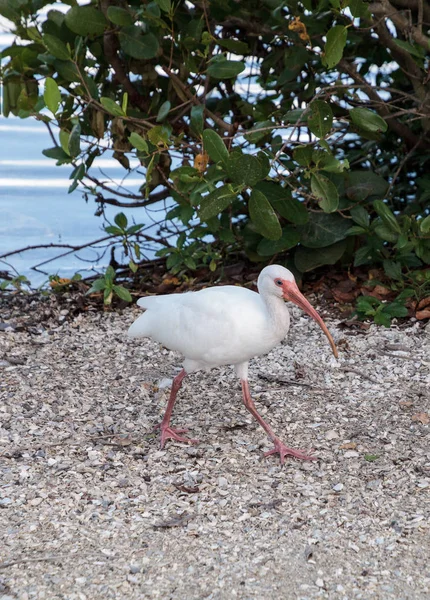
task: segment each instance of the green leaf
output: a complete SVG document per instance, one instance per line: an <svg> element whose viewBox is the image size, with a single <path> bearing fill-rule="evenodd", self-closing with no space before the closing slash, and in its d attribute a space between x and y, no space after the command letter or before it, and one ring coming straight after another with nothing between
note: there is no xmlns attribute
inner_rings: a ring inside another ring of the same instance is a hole
<svg viewBox="0 0 430 600"><path fill-rule="evenodd" d="M169 143L170 131L167 126L163 125L159 125L154 127L147 132L147 136L150 142L156 146L168 146Z"/></svg>
<svg viewBox="0 0 430 600"><path fill-rule="evenodd" d="M122 28L119 34L119 38L121 47L124 52L131 57L141 60L154 58L157 54L159 47L159 43L157 37L152 33L147 33L145 34L143 29L132 24L131 26Z"/></svg>
<svg viewBox="0 0 430 600"><path fill-rule="evenodd" d="M56 59L53 64L54 67L57 71L60 77L61 78L69 82L81 82L81 76L75 64L71 60L67 61Z"/></svg>
<svg viewBox="0 0 430 600"><path fill-rule="evenodd" d="M307 124L311 132L319 138L324 138L331 130L333 122L333 114L330 106L326 101L316 100L310 106L310 115L309 113Z"/></svg>
<svg viewBox="0 0 430 600"><path fill-rule="evenodd" d="M353 226L347 231L347 235L349 236L358 235L362 235L368 232L367 231L365 228L364 228L360 226Z"/></svg>
<svg viewBox="0 0 430 600"><path fill-rule="evenodd" d="M327 40L325 44L323 62L328 68L333 68L341 60L346 42L347 38L347 28L341 25L336 25L329 30L326 37Z"/></svg>
<svg viewBox="0 0 430 600"><path fill-rule="evenodd" d="M403 279L401 263L390 260L384 260L383 262L384 272L390 279L399 280L401 281Z"/></svg>
<svg viewBox="0 0 430 600"><path fill-rule="evenodd" d="M227 60L223 55L219 55L212 59L207 69L207 74L212 77L216 79L228 79L233 78L243 72L245 68L245 64L239 61Z"/></svg>
<svg viewBox="0 0 430 600"><path fill-rule="evenodd" d="M128 227L126 231L127 235L131 235L138 232L139 231L143 228L144 224L136 224L129 227Z"/></svg>
<svg viewBox="0 0 430 600"><path fill-rule="evenodd" d="M283 217L293 223L299 225L304 225L308 220L308 213L304 204L298 200L292 197L291 192L288 188L284 188L281 184L265 181L258 183L255 189L261 191L267 198L275 210Z"/></svg>
<svg viewBox="0 0 430 600"><path fill-rule="evenodd" d="M57 83L51 77L47 77L45 81L44 99L45 103L48 108L54 115L56 114L61 101L61 94L58 87Z"/></svg>
<svg viewBox="0 0 430 600"><path fill-rule="evenodd" d="M426 234L430 232L430 215L429 215L420 221L419 220L420 230L423 234Z"/></svg>
<svg viewBox="0 0 430 600"><path fill-rule="evenodd" d="M210 129L207 129L202 133L204 148L206 152L214 163L221 162L225 165L224 166L228 164L229 158L229 153L221 137L214 131Z"/></svg>
<svg viewBox="0 0 430 600"><path fill-rule="evenodd" d="M363 246L356 251L354 257L354 266L356 267L367 264L371 263L373 259L372 250L369 246Z"/></svg>
<svg viewBox="0 0 430 600"><path fill-rule="evenodd" d="M198 136L201 136L203 132L204 118L204 105L196 105L191 108L190 115L190 127L193 133Z"/></svg>
<svg viewBox="0 0 430 600"><path fill-rule="evenodd" d="M415 45L412 44L404 40L394 39L395 44L401 48L422 61L425 55L425 51L421 46Z"/></svg>
<svg viewBox="0 0 430 600"><path fill-rule="evenodd" d="M121 107L115 101L110 98L106 97L101 97L100 102L107 112L114 116L116 116L121 117L126 116L124 112Z"/></svg>
<svg viewBox="0 0 430 600"><path fill-rule="evenodd" d="M230 177L234 182L240 185L245 185L251 187L255 185L265 177L265 175L262 170L262 165L257 157L247 154L237 154L231 153L228 165L227 170Z"/></svg>
<svg viewBox="0 0 430 600"><path fill-rule="evenodd" d="M369 227L370 217L366 210L362 206L358 205L353 207L350 211L351 216L353 221L363 228L366 229Z"/></svg>
<svg viewBox="0 0 430 600"><path fill-rule="evenodd" d="M133 25L134 21L133 15L128 11L123 8L116 6L109 6L107 12L107 16L110 21L115 24L121 26L128 26Z"/></svg>
<svg viewBox="0 0 430 600"><path fill-rule="evenodd" d="M114 221L119 228L123 230L127 229L128 221L126 215L123 213L119 213L114 217Z"/></svg>
<svg viewBox="0 0 430 600"><path fill-rule="evenodd" d="M105 289L106 285L105 278L103 277L98 279L93 282L91 287L86 293L86 295L90 295L92 293L96 293L101 291Z"/></svg>
<svg viewBox="0 0 430 600"><path fill-rule="evenodd" d="M392 231L396 233L401 234L402 232L399 223L394 215L385 203L381 200L375 200L373 203L373 207L382 220L386 227Z"/></svg>
<svg viewBox="0 0 430 600"><path fill-rule="evenodd" d="M282 230L278 219L270 203L266 197L261 191L254 189L251 194L248 206L251 219L259 233L270 240L278 240L282 235Z"/></svg>
<svg viewBox="0 0 430 600"><path fill-rule="evenodd" d="M292 248L298 244L300 236L296 229L292 226L287 226L283 228L281 238L276 240L266 239L261 240L257 247L257 251L260 256L272 256Z"/></svg>
<svg viewBox="0 0 430 600"><path fill-rule="evenodd" d="M372 171L362 170L364 171L353 171L345 174L345 191L348 198L356 202L361 202L367 199L368 200L375 196L384 197L388 188L388 184L386 180Z"/></svg>
<svg viewBox="0 0 430 600"><path fill-rule="evenodd" d="M200 205L199 216L202 221L206 221L222 212L226 208L227 208L236 197L236 195L231 185L227 184L215 189L215 190L206 196L202 197Z"/></svg>
<svg viewBox="0 0 430 600"><path fill-rule="evenodd" d="M43 42L45 46L52 55L61 60L71 60L70 52L65 43L58 38L52 35L48 34L43 34Z"/></svg>
<svg viewBox="0 0 430 600"><path fill-rule="evenodd" d="M293 158L300 166L308 167L312 164L313 160L313 152L314 154L313 146L309 145L303 145L295 148L293 152Z"/></svg>
<svg viewBox="0 0 430 600"><path fill-rule="evenodd" d="M313 153L313 158L319 168L327 172L334 173L341 173L349 168L349 162L347 159L341 160L336 159L335 157L327 152L317 151L319 154Z"/></svg>
<svg viewBox="0 0 430 600"><path fill-rule="evenodd" d="M373 462L379 459L380 457L381 456L374 454L370 454L370 453L364 455L364 459L368 462Z"/></svg>
<svg viewBox="0 0 430 600"><path fill-rule="evenodd" d="M58 147L54 147L49 149L44 149L42 152L43 155L49 158L52 158L61 162L71 162L71 158L70 157L62 148Z"/></svg>
<svg viewBox="0 0 430 600"><path fill-rule="evenodd" d="M184 259L184 263L189 269L194 270L197 268L197 264L196 263L192 257L186 256Z"/></svg>
<svg viewBox="0 0 430 600"><path fill-rule="evenodd" d="M72 129L68 141L68 152L71 157L75 157L79 155L80 151L80 140L81 128L78 122Z"/></svg>
<svg viewBox="0 0 430 600"><path fill-rule="evenodd" d="M123 230L118 227L109 225L110 226L105 226L104 229L108 234L118 236L122 236L123 234Z"/></svg>
<svg viewBox="0 0 430 600"><path fill-rule="evenodd" d="M65 14L65 22L68 28L75 33L82 36L100 35L104 33L104 31L108 24L102 12L92 5L82 5L80 6L74 6Z"/></svg>
<svg viewBox="0 0 430 600"><path fill-rule="evenodd" d="M249 53L249 48L248 44L242 41L237 40L229 38L227 39L217 39L216 42L217 45L227 49L229 51L239 55L244 55Z"/></svg>
<svg viewBox="0 0 430 600"><path fill-rule="evenodd" d="M304 225L296 227L300 234L300 243L304 246L311 248L322 248L333 244L341 240L346 238L348 229L350 228L350 221L337 214L318 213L314 212L309 214L309 221Z"/></svg>
<svg viewBox="0 0 430 600"><path fill-rule="evenodd" d="M160 122L164 121L170 111L171 105L170 101L165 101L160 107L157 115L156 122Z"/></svg>
<svg viewBox="0 0 430 600"><path fill-rule="evenodd" d="M106 305L110 305L112 301L113 294L112 287L108 286L110 287L106 287L103 294L104 304Z"/></svg>
<svg viewBox="0 0 430 600"><path fill-rule="evenodd" d="M380 239L393 243L396 243L398 240L398 234L393 232L392 229L382 222L380 220L373 228L374 231Z"/></svg>
<svg viewBox="0 0 430 600"><path fill-rule="evenodd" d="M303 246L299 246L295 252L294 257L294 263L297 269L303 273L307 272L324 265L333 265L342 257L346 249L347 244L346 240L342 240L334 244L323 248L313 249L315 248L307 248Z"/></svg>
<svg viewBox="0 0 430 600"><path fill-rule="evenodd" d="M382 325L388 328L390 327L391 323L391 316L385 311L384 311L382 306L381 305L376 311L373 317L375 323L379 325Z"/></svg>
<svg viewBox="0 0 430 600"><path fill-rule="evenodd" d="M307 123L308 117L309 116L308 112L305 112L305 109L295 109L290 111L289 111L283 116L283 120L288 123L292 124L303 123Z"/></svg>
<svg viewBox="0 0 430 600"><path fill-rule="evenodd" d="M148 145L145 139L140 135L135 132L132 132L129 137L128 139L131 144L135 148L139 151L147 153L149 152Z"/></svg>
<svg viewBox="0 0 430 600"><path fill-rule="evenodd" d="M84 163L82 163L77 167L76 167L69 178L70 179L74 179L72 183L69 187L68 192L69 194L73 192L78 186L80 181L82 180L86 173L86 167Z"/></svg>
<svg viewBox="0 0 430 600"><path fill-rule="evenodd" d="M337 210L339 203L339 195L336 186L326 177L317 173L313 173L311 179L311 189L313 194L318 198L318 202L321 208L327 213L331 213Z"/></svg>
<svg viewBox="0 0 430 600"><path fill-rule="evenodd" d="M64 129L60 129L60 134L59 132L58 136L60 140L60 145L66 154L70 156L69 153L69 141L70 133Z"/></svg>
<svg viewBox="0 0 430 600"><path fill-rule="evenodd" d="M273 130L273 123L269 120L264 120L266 121L257 122L248 132L244 137L249 143L256 144L262 139L266 136L271 134Z"/></svg>
<svg viewBox="0 0 430 600"><path fill-rule="evenodd" d="M163 12L169 13L171 10L171 0L155 0L156 3L160 8Z"/></svg>
<svg viewBox="0 0 430 600"><path fill-rule="evenodd" d="M392 317L407 317L409 312L407 307L397 302L393 302L391 303L385 304L383 308L383 311L390 315Z"/></svg>
<svg viewBox="0 0 430 600"><path fill-rule="evenodd" d="M349 0L348 7L351 12L352 16L356 18L360 18L370 16L368 5L362 0Z"/></svg>
<svg viewBox="0 0 430 600"><path fill-rule="evenodd" d="M357 126L366 131L373 132L383 132L387 131L388 126L385 120L376 113L372 111L365 108L354 108L350 110L350 116L353 123Z"/></svg>
<svg viewBox="0 0 430 600"><path fill-rule="evenodd" d="M110 264L107 268L104 276L107 283L111 283L114 281L116 273L114 269Z"/></svg>
<svg viewBox="0 0 430 600"><path fill-rule="evenodd" d="M124 287L123 286L114 284L112 287L113 292L121 299L127 302L132 302L132 298L130 292Z"/></svg>

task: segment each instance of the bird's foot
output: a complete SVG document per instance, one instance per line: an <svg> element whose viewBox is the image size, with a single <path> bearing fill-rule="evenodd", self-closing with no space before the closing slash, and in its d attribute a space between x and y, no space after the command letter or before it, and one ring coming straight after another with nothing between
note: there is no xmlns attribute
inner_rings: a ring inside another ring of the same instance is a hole
<svg viewBox="0 0 430 600"><path fill-rule="evenodd" d="M275 437L274 444L274 448L268 452L264 453L264 458L273 454L279 454L281 464L283 464L286 456L291 456L299 460L317 460L317 457L310 455L305 454L304 452L287 447L282 441Z"/></svg>
<svg viewBox="0 0 430 600"><path fill-rule="evenodd" d="M182 433L185 433L189 430L185 428L180 429L178 428L174 428L161 424L160 424L155 427L155 429L160 429L161 433L160 440L160 447L163 448L167 439L174 439L174 440L190 444L198 443L200 441L197 439L188 438L178 435Z"/></svg>

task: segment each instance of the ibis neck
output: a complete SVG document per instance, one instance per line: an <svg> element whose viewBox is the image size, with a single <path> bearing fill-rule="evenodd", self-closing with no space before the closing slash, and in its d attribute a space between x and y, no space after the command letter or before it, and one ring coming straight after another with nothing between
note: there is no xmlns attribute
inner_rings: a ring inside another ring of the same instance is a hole
<svg viewBox="0 0 430 600"><path fill-rule="evenodd" d="M290 323L290 315L283 299L276 296L267 294L268 295L262 295L262 299L266 307L270 321L279 333L282 339L288 331Z"/></svg>

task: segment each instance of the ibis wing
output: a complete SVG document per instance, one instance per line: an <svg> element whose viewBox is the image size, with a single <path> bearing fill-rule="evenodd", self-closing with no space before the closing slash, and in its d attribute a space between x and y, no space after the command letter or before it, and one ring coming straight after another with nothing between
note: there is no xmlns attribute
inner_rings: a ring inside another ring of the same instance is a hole
<svg viewBox="0 0 430 600"><path fill-rule="evenodd" d="M138 304L147 310L130 328L129 335L140 337L150 337L172 350L178 351L186 357L212 366L242 362L246 357L250 358L260 353L259 349L264 340L264 336L267 331L267 316L260 296L256 293L243 288L232 286L224 286L183 294L141 298ZM264 348L262 353L268 350Z"/></svg>

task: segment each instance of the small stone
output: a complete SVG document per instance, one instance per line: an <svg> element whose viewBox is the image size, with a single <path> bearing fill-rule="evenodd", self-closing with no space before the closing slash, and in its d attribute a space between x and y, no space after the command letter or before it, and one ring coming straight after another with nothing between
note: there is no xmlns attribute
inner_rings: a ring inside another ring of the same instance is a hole
<svg viewBox="0 0 430 600"><path fill-rule="evenodd" d="M332 489L336 492L341 492L344 487L345 486L341 483L334 484Z"/></svg>
<svg viewBox="0 0 430 600"><path fill-rule="evenodd" d="M5 497L7 498L4 498L0 499L0 507L6 507L12 504L13 502L11 498Z"/></svg>
<svg viewBox="0 0 430 600"><path fill-rule="evenodd" d="M338 438L339 436L335 430L330 430L328 431L327 432L325 436L328 441Z"/></svg>
<svg viewBox="0 0 430 600"><path fill-rule="evenodd" d="M29 504L32 506L36 506L40 505L43 501L43 498L39 497L38 497L29 501Z"/></svg>
<svg viewBox="0 0 430 600"><path fill-rule="evenodd" d="M319 578L315 581L315 585L320 588L325 588L325 584L323 579L321 578Z"/></svg>
<svg viewBox="0 0 430 600"><path fill-rule="evenodd" d="M417 487L424 489L428 487L429 485L429 481L427 480L421 480L417 483Z"/></svg>
<svg viewBox="0 0 430 600"><path fill-rule="evenodd" d="M134 575L135 574L139 573L141 569L140 565L136 564L130 564L129 569L130 573Z"/></svg>
<svg viewBox="0 0 430 600"><path fill-rule="evenodd" d="M344 458L355 458L360 456L361 455L357 452L353 450L350 450L346 452L345 451Z"/></svg>
<svg viewBox="0 0 430 600"><path fill-rule="evenodd" d="M366 485L366 488L369 489L373 490L378 488L381 486L382 480L380 479L370 480Z"/></svg>
<svg viewBox="0 0 430 600"><path fill-rule="evenodd" d="M114 421L112 417L108 415L105 415L103 419L104 425L107 427L111 427L109 426L113 425Z"/></svg>

